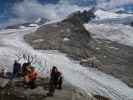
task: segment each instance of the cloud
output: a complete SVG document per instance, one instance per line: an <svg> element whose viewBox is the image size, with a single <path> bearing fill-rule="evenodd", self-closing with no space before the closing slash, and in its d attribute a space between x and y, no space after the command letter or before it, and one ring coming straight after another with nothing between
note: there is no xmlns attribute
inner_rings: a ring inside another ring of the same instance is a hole
<svg viewBox="0 0 133 100"><path fill-rule="evenodd" d="M30 22L28 21L33 21L39 18L42 18L50 20L57 20L63 18L71 13L81 9L79 6L75 5L72 6L72 5L64 3L52 4L45 4L45 5L40 3L40 2L37 1L39 0L24 0L24 1L19 3L15 3L11 10L11 12L14 17L9 19L8 23L11 23L9 24L13 23L13 24L26 22L26 21Z"/></svg>
<svg viewBox="0 0 133 100"><path fill-rule="evenodd" d="M39 18L39 17L44 18L50 20L54 20L62 18L65 16L66 16L71 13L78 10L82 10L80 9L82 8L77 5L75 0L60 0L58 4L45 4L45 5L40 3L40 2L37 1L39 0L24 0L23 2L17 3L13 6L12 11L13 15L15 15L19 20L19 18L25 20L33 20ZM126 4L133 3L133 0L84 0L84 2L96 1L98 3L98 7L101 7L105 9L111 9L118 6ZM81 2L80 0L80 3L83 3L83 1Z"/></svg>
<svg viewBox="0 0 133 100"><path fill-rule="evenodd" d="M110 0L110 2L106 2L101 4L99 2L98 7L100 7L106 9L110 9L124 5L130 4L133 3L133 0Z"/></svg>
<svg viewBox="0 0 133 100"><path fill-rule="evenodd" d="M111 0L111 2L110 3L114 5L116 4L117 5L121 5L133 3L133 0Z"/></svg>
<svg viewBox="0 0 133 100"><path fill-rule="evenodd" d="M50 20L56 20L61 19L73 12L77 11L78 10L85 9L87 8L83 7L77 5L77 1L71 0L60 0L59 3L53 4L44 4L44 3L42 4L36 0L21 0L21 2L19 2L15 3L11 9L10 13L14 16L10 18L7 23L9 24L7 25L13 24L24 23L28 21L29 22L30 20L30 22L35 20L39 18L42 18ZM118 6L126 4L133 3L133 0L96 0L96 1L98 5L97 7L103 8L106 9L111 9ZM92 0L84 0L84 2L87 2L94 1ZM82 2L83 4L83 1L81 1L79 0L81 4Z"/></svg>
<svg viewBox="0 0 133 100"><path fill-rule="evenodd" d="M47 5L45 6L35 0L30 1L32 0L25 0L24 2L17 4L15 4L12 11L14 12L12 13L18 17L27 19L32 18L30 19L34 18L32 19L39 17L47 18L50 19L48 20L53 19L58 17L55 13L53 8Z"/></svg>

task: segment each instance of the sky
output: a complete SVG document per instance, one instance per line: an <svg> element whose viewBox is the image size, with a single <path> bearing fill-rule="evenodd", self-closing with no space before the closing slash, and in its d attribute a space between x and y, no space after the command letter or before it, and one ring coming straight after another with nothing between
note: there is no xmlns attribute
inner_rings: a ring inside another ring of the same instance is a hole
<svg viewBox="0 0 133 100"><path fill-rule="evenodd" d="M133 0L0 0L0 24L1 24L5 23L9 25L12 24L23 23L29 21L35 20L40 17L43 18L50 20L53 20L62 18L73 12L84 8L85 7L95 6L99 8L104 8L105 10L112 9L117 7L126 5L130 4L130 6L131 8L133 4Z"/></svg>
<svg viewBox="0 0 133 100"><path fill-rule="evenodd" d="M107 7L112 8L119 6L130 4L132 4L133 2L133 0L111 0L111 1L105 4L105 9L106 7L109 8Z"/></svg>

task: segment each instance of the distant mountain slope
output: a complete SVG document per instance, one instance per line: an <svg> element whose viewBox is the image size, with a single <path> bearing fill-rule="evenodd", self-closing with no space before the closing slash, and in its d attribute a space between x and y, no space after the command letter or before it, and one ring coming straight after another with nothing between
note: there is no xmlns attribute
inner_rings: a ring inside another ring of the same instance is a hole
<svg viewBox="0 0 133 100"><path fill-rule="evenodd" d="M103 19L108 19L119 18L123 18L131 16L133 17L133 15L131 14L119 14L114 12L101 10L102 9L97 9L99 10L96 10L95 14L97 17L98 18L102 20Z"/></svg>
<svg viewBox="0 0 133 100"><path fill-rule="evenodd" d="M117 24L118 25L114 24L102 24L96 25L98 24L93 24L87 23L89 24L85 24L86 29L91 32L94 38L106 39L117 42L118 43L120 43L125 45L132 46L133 48L133 36L132 31L133 33L133 27L127 25Z"/></svg>
<svg viewBox="0 0 133 100"><path fill-rule="evenodd" d="M133 14L125 13L118 13L117 10L111 11L106 11L101 9L97 9L95 12L96 17L95 20L92 20L93 23L102 24L108 23L109 24L122 24L131 25L131 24L133 20Z"/></svg>
<svg viewBox="0 0 133 100"><path fill-rule="evenodd" d="M90 34L88 31L86 31L81 22L77 18L73 19L73 17L70 17L70 20L65 20L61 23L56 23L45 25L39 28L37 32L38 34L38 38L36 38L36 35L31 36L33 37L28 37L28 38L26 37L24 38L27 38L27 41L34 44L35 48L46 49L58 49L65 52L69 53L71 55L72 51L74 54L74 52L77 54L75 55L81 56L80 52L82 47L87 46L86 43L88 43L90 40L91 39ZM38 42L41 41L41 43L45 43L42 45L42 44L39 46ZM43 39L43 34L45 37L44 41ZM75 49L77 49L77 52L73 51Z"/></svg>
<svg viewBox="0 0 133 100"><path fill-rule="evenodd" d="M58 50L62 52L68 54L66 55L76 60L81 61L82 61L83 58L86 61L85 66L88 66L89 62L90 61L86 60L94 57L96 59L95 63L96 67L105 72L106 73L110 74L120 79L126 83L130 86L133 87L133 79L132 75L133 69L132 70L133 61L132 63L133 55L133 48L128 46L123 45L118 43L107 40L101 39L93 39L92 37L92 33L88 31L84 28L82 22L81 24L80 20L75 17L70 17L61 22L53 23L41 26L35 33L31 34L25 36L25 40L30 44L36 49L49 50Z"/></svg>
<svg viewBox="0 0 133 100"><path fill-rule="evenodd" d="M120 8L123 9L124 12L127 13L133 13L133 3L129 4L128 4L121 6L117 7L119 10Z"/></svg>

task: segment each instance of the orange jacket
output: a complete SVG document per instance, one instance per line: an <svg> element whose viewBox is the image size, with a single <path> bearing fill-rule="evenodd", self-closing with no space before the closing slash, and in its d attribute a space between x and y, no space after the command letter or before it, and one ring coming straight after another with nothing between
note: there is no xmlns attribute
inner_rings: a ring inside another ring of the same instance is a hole
<svg viewBox="0 0 133 100"><path fill-rule="evenodd" d="M27 75L23 78L26 78L24 79L28 81L35 80L36 80L37 76L37 72L34 68L33 70L30 71L32 72L27 73Z"/></svg>

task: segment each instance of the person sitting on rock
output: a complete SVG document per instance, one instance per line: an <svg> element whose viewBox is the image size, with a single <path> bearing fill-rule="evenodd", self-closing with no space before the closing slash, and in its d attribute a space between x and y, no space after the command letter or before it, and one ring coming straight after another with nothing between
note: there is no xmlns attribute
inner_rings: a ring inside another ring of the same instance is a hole
<svg viewBox="0 0 133 100"><path fill-rule="evenodd" d="M22 76L25 76L26 75L28 71L27 70L29 65L30 67L31 63L23 63L22 68Z"/></svg>
<svg viewBox="0 0 133 100"><path fill-rule="evenodd" d="M35 82L37 78L37 72L34 67L31 67L30 73L29 76L29 80L30 78L29 85L31 89L32 87L32 89L36 87Z"/></svg>
<svg viewBox="0 0 133 100"><path fill-rule="evenodd" d="M24 78L25 80L25 82L28 86L29 87L32 89L34 89L36 86L35 82L37 78L37 72L35 68L31 66L29 68L28 66L27 73Z"/></svg>

